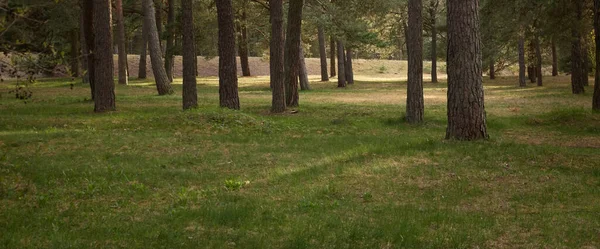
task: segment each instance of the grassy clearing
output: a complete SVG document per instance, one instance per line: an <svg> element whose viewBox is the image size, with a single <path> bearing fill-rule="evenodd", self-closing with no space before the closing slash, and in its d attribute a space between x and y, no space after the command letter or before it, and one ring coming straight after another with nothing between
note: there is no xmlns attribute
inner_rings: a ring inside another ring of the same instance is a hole
<svg viewBox="0 0 600 249"><path fill-rule="evenodd" d="M266 77L241 79L240 92L243 111L217 109L217 81L213 78L201 78L199 89L201 106L197 111L180 112L181 96L158 97L151 83L134 81L130 87L117 86L118 112L100 115L92 113L92 104L86 100L89 91L83 84L70 89L68 81L53 80L33 86L34 99L25 105L5 94L0 98L0 248L596 248L600 247L600 116L590 113L590 95L572 96L567 78L547 78L546 87L517 88L514 77L486 82L486 107L491 140L472 143L445 141L446 84L425 85L426 123L412 127L401 121L405 106L406 82L362 81L346 89L337 89L334 83L312 82L315 90L301 94L299 114L269 116L270 94ZM0 92L6 92L11 85L2 82Z"/></svg>

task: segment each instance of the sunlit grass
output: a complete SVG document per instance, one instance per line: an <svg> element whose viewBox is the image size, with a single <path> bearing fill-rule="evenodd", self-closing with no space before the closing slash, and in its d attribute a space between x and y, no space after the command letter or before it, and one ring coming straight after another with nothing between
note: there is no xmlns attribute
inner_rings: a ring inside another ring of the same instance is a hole
<svg viewBox="0 0 600 249"><path fill-rule="evenodd" d="M590 113L591 94L571 95L568 77L546 78L545 87L518 88L516 77L485 81L486 104L490 141L466 142L444 141L446 122L446 83L425 83L425 124L415 126L404 123L406 83L401 80L385 81L371 75L357 76L357 83L345 89L338 89L336 82L318 82L319 77L311 77L313 90L301 93L298 114L269 115L270 95L267 76L240 78L241 112L218 109L218 78L198 78L200 109L181 112L181 78L174 83L176 93L171 96L157 96L155 86L149 81L130 80L130 86L116 86L117 112L95 115L87 86L70 80L43 80L31 86L35 96L25 104L4 93L11 89L11 81L0 85L0 248L413 248L594 248L600 246L600 152L600 116Z"/></svg>

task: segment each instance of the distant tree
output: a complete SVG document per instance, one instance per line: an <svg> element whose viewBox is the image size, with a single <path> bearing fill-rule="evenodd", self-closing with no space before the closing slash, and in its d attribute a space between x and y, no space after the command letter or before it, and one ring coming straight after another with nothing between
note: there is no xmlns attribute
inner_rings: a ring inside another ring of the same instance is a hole
<svg viewBox="0 0 600 249"><path fill-rule="evenodd" d="M174 45L175 35L175 0L168 0L168 10L166 30L166 39L165 58L164 65L166 74L169 82L173 82L173 77L174 55L175 49Z"/></svg>
<svg viewBox="0 0 600 249"><path fill-rule="evenodd" d="M437 70L437 40L438 36L437 31L438 27L437 26L437 15L439 11L440 0L429 0L429 5L427 8L428 18L425 24L429 27L431 36L431 54L432 68L431 73L432 83L438 83ZM493 78L493 73L494 72L490 71L491 78ZM493 63L490 67L493 68Z"/></svg>
<svg viewBox="0 0 600 249"><path fill-rule="evenodd" d="M145 24L148 26L148 42L151 61L153 72L154 75L158 93L160 95L166 95L173 94L173 91L165 70L162 58L161 53L160 41L157 29L156 22L155 11L152 0L142 0L144 11Z"/></svg>
<svg viewBox="0 0 600 249"><path fill-rule="evenodd" d="M95 65L96 65L94 53L95 47L94 14L94 2L87 0L82 0L83 14L83 27L84 35L86 43L86 51L83 52L87 58L87 70L90 86L91 92L91 96L92 100L95 100L95 84L96 80L95 71Z"/></svg>
<svg viewBox="0 0 600 249"><path fill-rule="evenodd" d="M272 102L271 113L283 113L286 109L286 104L284 82L284 30L283 7L283 0L269 0L271 25L270 57L271 77L270 75L272 90Z"/></svg>
<svg viewBox="0 0 600 249"><path fill-rule="evenodd" d="M322 25L318 25L318 32L319 52L320 59L321 73L321 81L326 82L324 81L329 81L329 78L327 64L327 60L326 45L324 29Z"/></svg>
<svg viewBox="0 0 600 249"><path fill-rule="evenodd" d="M299 105L298 82L299 61L301 40L302 18L304 0L290 0L289 4L288 21L285 45L285 71L286 103L288 107L295 107Z"/></svg>
<svg viewBox="0 0 600 249"><path fill-rule="evenodd" d="M142 42L140 52L138 76L139 79L146 79L147 77L147 61L148 41L149 33L148 29L148 25L143 18L142 23L142 33L141 38Z"/></svg>
<svg viewBox="0 0 600 249"><path fill-rule="evenodd" d="M542 63L543 63L542 59L541 46L540 41L539 34L535 33L534 36L535 57L535 64L536 72L535 72L537 80L537 86L543 86Z"/></svg>
<svg viewBox="0 0 600 249"><path fill-rule="evenodd" d="M595 63L596 67L595 68L595 83L593 99L593 110L600 112L600 0L594 0L594 18L595 40L596 44Z"/></svg>
<svg viewBox="0 0 600 249"><path fill-rule="evenodd" d="M183 108L184 110L198 107L197 99L196 64L196 58L194 34L193 0L181 0L182 30L183 40L182 38L183 54Z"/></svg>
<svg viewBox="0 0 600 249"><path fill-rule="evenodd" d="M100 112L112 111L116 110L115 101L113 70L112 35L111 5L110 0L93 0L93 24L95 37L94 42L95 54L94 58L95 76L95 105L94 112Z"/></svg>
<svg viewBox="0 0 600 249"><path fill-rule="evenodd" d="M523 34L520 34L518 42L519 60L518 65L519 63L519 86L522 87L526 87L526 75L525 54L525 39Z"/></svg>
<svg viewBox="0 0 600 249"><path fill-rule="evenodd" d="M552 62L552 76L558 76L558 60L557 49L555 39L553 36L551 43Z"/></svg>
<svg viewBox="0 0 600 249"><path fill-rule="evenodd" d="M354 80L353 63L353 56L354 56L352 48L348 47L346 48L345 61L345 68L344 66L346 76L346 80L347 84L354 84Z"/></svg>
<svg viewBox="0 0 600 249"><path fill-rule="evenodd" d="M345 54L344 46L342 42L343 41L338 40L337 43L338 71L338 88L343 88L347 85L345 69Z"/></svg>
<svg viewBox="0 0 600 249"><path fill-rule="evenodd" d="M582 39L581 26L583 19L583 1L573 1L575 9L576 18L572 30L572 37L571 72L571 76L572 90L573 94L583 94L585 90L584 86L588 84L588 75L584 57L587 56L584 52L583 44Z"/></svg>
<svg viewBox="0 0 600 249"><path fill-rule="evenodd" d="M448 123L446 139L471 140L484 139L488 138L484 102L484 93L482 83L482 57L480 45L479 23L479 0L448 0L447 12L448 26L448 115Z"/></svg>
<svg viewBox="0 0 600 249"><path fill-rule="evenodd" d="M409 27L407 35L408 47L408 74L406 114L406 121L414 124L423 122L424 109L423 86L423 30L422 9L423 7L422 0L409 0L408 5L408 27Z"/></svg>
<svg viewBox="0 0 600 249"><path fill-rule="evenodd" d="M127 58L125 30L123 12L123 5L122 0L115 0L115 6L116 14L115 12L116 22L116 32L117 30L116 40L118 48L118 84L128 85Z"/></svg>
<svg viewBox="0 0 600 249"><path fill-rule="evenodd" d="M232 3L231 0L215 0L217 9L218 19L218 27L219 31L218 40L219 64L219 88L220 106L236 110L240 109L240 104L238 92L238 84L236 58L234 20Z"/></svg>
<svg viewBox="0 0 600 249"><path fill-rule="evenodd" d="M336 70L336 59L337 55L336 50L336 41L332 35L330 38L330 59L331 57L330 65L330 69L331 73L330 75L331 77L335 77L337 75Z"/></svg>
<svg viewBox="0 0 600 249"><path fill-rule="evenodd" d="M306 66L304 50L302 46L300 46L299 65L298 73L299 75L300 88L302 91L309 90L311 89L308 77L308 74Z"/></svg>
<svg viewBox="0 0 600 249"><path fill-rule="evenodd" d="M238 29L238 50L242 72L242 75L245 77L251 76L251 73L249 63L249 47L247 22L248 22L247 18L248 0L242 0L242 5L240 9L239 19L237 27Z"/></svg>

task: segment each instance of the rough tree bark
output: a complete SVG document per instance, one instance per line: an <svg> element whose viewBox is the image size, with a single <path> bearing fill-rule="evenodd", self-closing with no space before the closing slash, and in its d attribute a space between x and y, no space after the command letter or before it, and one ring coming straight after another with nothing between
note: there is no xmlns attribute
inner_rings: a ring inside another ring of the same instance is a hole
<svg viewBox="0 0 600 249"><path fill-rule="evenodd" d="M165 95L172 94L173 92L171 85L166 73L162 59L159 38L157 29L156 22L155 12L152 0L142 0L143 5L146 25L148 26L148 42L152 68L155 79L157 90L159 95Z"/></svg>
<svg viewBox="0 0 600 249"><path fill-rule="evenodd" d="M287 106L291 107L295 107L299 105L298 83L297 84L298 75L300 50L301 36L302 12L304 1L302 0L290 0L289 5L288 22L286 38L285 57L285 72L286 102Z"/></svg>
<svg viewBox="0 0 600 249"><path fill-rule="evenodd" d="M118 83L124 85L128 84L127 59L126 45L125 30L124 24L123 9L122 0L115 0L116 20L117 41L118 51Z"/></svg>
<svg viewBox="0 0 600 249"><path fill-rule="evenodd" d="M582 42L582 36L580 30L579 24L582 19L582 1L574 1L576 12L577 21L578 20L572 29L572 54L571 70L572 94L583 94L585 91L585 85L588 80L587 71L585 67L585 63L583 51Z"/></svg>
<svg viewBox="0 0 600 249"><path fill-rule="evenodd" d="M330 56L331 60L330 65L330 69L331 73L330 76L333 77L337 76L336 71L336 59L337 55L336 50L336 41L332 35L330 38Z"/></svg>
<svg viewBox="0 0 600 249"><path fill-rule="evenodd" d="M482 83L482 65L479 28L479 0L448 0L448 82L448 125L446 139L469 140L488 139L484 101L484 93Z"/></svg>
<svg viewBox="0 0 600 249"><path fill-rule="evenodd" d="M518 44L519 58L519 86L522 87L526 87L526 78L525 53L525 40L523 36L523 34L521 34L519 38Z"/></svg>
<svg viewBox="0 0 600 249"><path fill-rule="evenodd" d="M218 33L219 73L219 88L220 106L231 109L240 109L240 104L238 92L238 85L235 44L235 34L233 9L231 0L215 0L216 2L218 18Z"/></svg>
<svg viewBox="0 0 600 249"><path fill-rule="evenodd" d="M166 40L165 59L164 63L165 71L170 82L173 82L174 50L174 46L175 32L174 28L175 22L175 0L168 0L168 11L166 31Z"/></svg>
<svg viewBox="0 0 600 249"><path fill-rule="evenodd" d="M138 76L139 79L146 79L147 77L147 61L148 39L148 26L144 20L142 22L142 44L140 54Z"/></svg>
<svg viewBox="0 0 600 249"><path fill-rule="evenodd" d="M338 88L342 88L346 87L347 81L346 83L345 63L345 58L344 60L345 55L344 50L344 46L342 42L338 40L337 43L337 52L338 60L337 65L338 63Z"/></svg>
<svg viewBox="0 0 600 249"><path fill-rule="evenodd" d="M555 38L552 38L551 46L552 54L552 76L558 76L558 61L557 50L555 42Z"/></svg>
<svg viewBox="0 0 600 249"><path fill-rule="evenodd" d="M156 2L155 15L156 28L158 35L159 39L159 43L161 50L161 55L164 53L163 48L162 37L161 37L163 33L162 17L163 1L165 0L152 0L154 4Z"/></svg>
<svg viewBox="0 0 600 249"><path fill-rule="evenodd" d="M87 69L90 86L91 92L91 97L93 101L95 98L95 83L96 79L95 74L95 60L94 56L95 44L94 18L93 20L94 12L94 2L87 0L89 1L83 1L82 6L84 11L82 12L83 18L83 27L87 50L85 54L87 57L88 62Z"/></svg>
<svg viewBox="0 0 600 249"><path fill-rule="evenodd" d="M196 58L195 48L193 8L193 0L181 0L182 30L183 62L183 110L198 108L197 97L196 67L196 63L195 56Z"/></svg>
<svg viewBox="0 0 600 249"><path fill-rule="evenodd" d="M422 32L423 28L422 11L422 0L409 0L408 5L408 26L409 28L407 33L408 57L408 76L407 93L406 116L406 121L413 124L419 123L423 122L424 110L423 83L423 41Z"/></svg>
<svg viewBox="0 0 600 249"><path fill-rule="evenodd" d="M594 7L595 11L594 20L595 37L596 47L596 51L595 60L596 64L595 75L595 82L593 100L593 110L599 112L600 112L600 0L594 0Z"/></svg>
<svg viewBox="0 0 600 249"><path fill-rule="evenodd" d="M238 26L238 43L239 41L238 51L241 63L242 74L245 78L251 76L249 64L249 50L247 32L247 14L246 10L247 6L247 2L245 0L242 9L240 19L240 23Z"/></svg>
<svg viewBox="0 0 600 249"><path fill-rule="evenodd" d="M324 30L322 25L318 25L318 32L319 52L320 56L321 76L321 81L325 82L330 80L329 79L327 64L327 57L326 50L325 37Z"/></svg>
<svg viewBox="0 0 600 249"><path fill-rule="evenodd" d="M95 72L95 102L94 112L102 112L113 111L116 109L115 104L114 82L113 75L113 63L112 44L113 40L112 33L111 3L110 0L93 0L93 8L94 12L93 17L93 24L95 37L94 42L95 54L94 58Z"/></svg>
<svg viewBox="0 0 600 249"><path fill-rule="evenodd" d="M536 70L535 74L537 79L537 86L543 86L542 71L542 57L540 45L539 35L536 34L534 38L535 48L536 61L536 65L535 70Z"/></svg>
<svg viewBox="0 0 600 249"><path fill-rule="evenodd" d="M271 78L272 96L272 102L271 113L281 113L285 112L286 108L284 81L284 30L283 7L283 0L269 0L270 11L271 27L270 55Z"/></svg>
<svg viewBox="0 0 600 249"><path fill-rule="evenodd" d="M300 88L302 91L311 90L308 78L308 76L305 59L304 55L304 51L302 46L300 46L299 67L299 72L298 70L299 76Z"/></svg>
<svg viewBox="0 0 600 249"><path fill-rule="evenodd" d="M352 62L353 56L353 50L350 48L346 48L345 61L345 70L346 80L347 84L354 84L353 65L353 60Z"/></svg>

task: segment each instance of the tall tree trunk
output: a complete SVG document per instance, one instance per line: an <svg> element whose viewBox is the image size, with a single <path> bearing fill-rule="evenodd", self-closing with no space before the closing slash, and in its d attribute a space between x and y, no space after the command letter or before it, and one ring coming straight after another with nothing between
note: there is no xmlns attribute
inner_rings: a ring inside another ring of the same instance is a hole
<svg viewBox="0 0 600 249"><path fill-rule="evenodd" d="M557 50L555 42L555 38L553 36L551 45L552 55L552 76L558 76L558 61Z"/></svg>
<svg viewBox="0 0 600 249"><path fill-rule="evenodd" d="M493 58L491 60L490 58L489 73L490 79L492 80L496 79L495 72L495 62Z"/></svg>
<svg viewBox="0 0 600 249"><path fill-rule="evenodd" d="M574 25L572 29L572 53L571 60L572 58L571 67L572 72L571 74L572 90L573 94L583 94L585 91L584 85L585 86L588 80L587 71L585 68L585 64L583 51L582 42L582 36L580 30L579 24L582 19L582 1L574 1L576 9L577 19L577 24Z"/></svg>
<svg viewBox="0 0 600 249"><path fill-rule="evenodd" d="M479 23L479 0L448 0L448 113L448 125L446 139L471 140L484 139L488 138L482 81L482 59L480 44Z"/></svg>
<svg viewBox="0 0 600 249"><path fill-rule="evenodd" d="M173 92L171 85L166 73L162 59L159 38L157 29L156 22L155 12L152 0L142 0L144 10L145 20L148 27L148 42L152 68L154 75L158 93L160 95L165 95L172 94Z"/></svg>
<svg viewBox="0 0 600 249"><path fill-rule="evenodd" d="M329 79L327 64L327 55L326 50L325 37L324 30L322 25L318 25L318 32L319 52L320 57L321 75L321 81L325 82L330 80Z"/></svg>
<svg viewBox="0 0 600 249"><path fill-rule="evenodd" d="M242 10L241 17L239 27L239 35L238 40L239 42L238 51L241 63L242 75L246 77L251 76L249 64L249 53L247 31L247 14L246 12L247 4L248 3L244 2L244 7L243 5Z"/></svg>
<svg viewBox="0 0 600 249"><path fill-rule="evenodd" d="M527 67L528 77L531 83L535 83L536 81L536 76L535 74L536 70L535 66L531 65L530 65Z"/></svg>
<svg viewBox="0 0 600 249"><path fill-rule="evenodd" d="M71 76L74 77L78 77L80 76L79 67L79 35L76 29L75 29L70 32L71 38L71 70Z"/></svg>
<svg viewBox="0 0 600 249"><path fill-rule="evenodd" d="M519 38L518 44L519 56L519 86L522 87L526 87L526 75L525 56L525 40L523 36L523 34L521 34Z"/></svg>
<svg viewBox="0 0 600 249"><path fill-rule="evenodd" d="M583 74L585 77L584 86L589 86L589 82L588 77L590 70L589 71L591 62L589 56L588 46L585 40L585 38L582 38L582 46L583 62L584 60L583 67Z"/></svg>
<svg viewBox="0 0 600 249"><path fill-rule="evenodd" d="M162 12L163 6L163 1L165 0L153 0L151 1L155 1L156 5L155 12L155 16L156 28L158 35L159 39L159 43L161 50L161 55L164 53L163 48L162 38L163 32Z"/></svg>
<svg viewBox="0 0 600 249"><path fill-rule="evenodd" d="M116 28L117 34L118 56L118 83L123 85L127 85L128 83L127 60L126 43L123 12L122 0L115 0L116 10Z"/></svg>
<svg viewBox="0 0 600 249"><path fill-rule="evenodd" d="M198 107L197 98L196 66L195 40L194 33L193 0L181 0L182 30L183 39L182 43L183 49L183 108L185 110Z"/></svg>
<svg viewBox="0 0 600 249"><path fill-rule="evenodd" d="M330 38L330 56L331 60L330 65L331 77L335 77L337 75L336 72L336 59L337 55L336 50L336 41L332 35Z"/></svg>
<svg viewBox="0 0 600 249"><path fill-rule="evenodd" d="M148 32L148 24L143 19L142 24L142 44L140 52L139 66L138 73L138 78L141 79L146 79L147 77L147 61L148 39L149 37Z"/></svg>
<svg viewBox="0 0 600 249"><path fill-rule="evenodd" d="M231 0L216 0L218 19L218 27L219 31L218 42L219 64L219 86L220 106L225 108L240 110L240 104L238 92L238 84L235 45L235 35L233 9Z"/></svg>
<svg viewBox="0 0 600 249"><path fill-rule="evenodd" d="M166 28L167 30L166 34L167 36L166 43L164 67L165 67L165 71L170 82L173 82L174 50L174 45L175 31L174 27L175 23L175 0L168 0L168 11L167 24Z"/></svg>
<svg viewBox="0 0 600 249"><path fill-rule="evenodd" d="M347 82L346 81L345 65L345 61L344 56L345 58L344 46L342 42L343 41L338 40L337 43L337 55L338 63L337 61L338 67L338 88L341 88L346 87Z"/></svg>
<svg viewBox="0 0 600 249"><path fill-rule="evenodd" d="M353 60L352 62L353 56L353 52L351 48L346 48L345 63L345 71L347 84L354 84L353 65Z"/></svg>
<svg viewBox="0 0 600 249"><path fill-rule="evenodd" d="M271 113L283 113L286 109L286 104L284 82L284 30L283 7L283 0L269 0L271 25L270 60L271 75L270 75L272 91L272 102Z"/></svg>
<svg viewBox="0 0 600 249"><path fill-rule="evenodd" d="M82 75L82 82L88 84L86 83L90 83L89 75L87 71L89 67L88 64L94 62L90 62L87 55L89 51L88 50L85 35L84 20L84 16L85 12L82 5L81 8L80 21L79 26L80 52L81 56L79 57L80 59L80 63L83 69Z"/></svg>
<svg viewBox="0 0 600 249"><path fill-rule="evenodd" d="M423 83L423 43L422 30L423 26L422 13L422 0L409 0L408 5L408 25L409 29L407 33L408 51L408 75L407 94L406 117L407 122L414 124L423 122L424 110Z"/></svg>
<svg viewBox="0 0 600 249"><path fill-rule="evenodd" d="M287 107L297 107L299 103L298 85L297 81L298 77L299 62L301 38L301 33L302 15L304 0L290 0L289 5L288 21L285 52L285 76L286 98Z"/></svg>
<svg viewBox="0 0 600 249"><path fill-rule="evenodd" d="M301 46L300 45L299 68L299 75L300 89L304 91L307 90L311 90L308 78L308 75L305 60L303 47Z"/></svg>
<svg viewBox="0 0 600 249"><path fill-rule="evenodd" d="M96 80L95 71L95 55L94 57L95 45L94 16L94 3L89 0L82 0L83 10L83 20L84 34L86 42L87 51L85 53L87 57L88 63L87 67L88 77L90 82L91 96L92 100L96 99L95 98L95 85Z"/></svg>
<svg viewBox="0 0 600 249"><path fill-rule="evenodd" d="M94 112L100 112L112 111L116 110L115 101L113 70L113 63L112 44L113 40L112 35L111 4L110 0L93 0L94 6L93 5L94 14L93 23L95 38L94 42L95 52L94 60L95 68L95 105Z"/></svg>
<svg viewBox="0 0 600 249"><path fill-rule="evenodd" d="M432 39L431 44L431 59L432 63L431 78L432 78L431 82L434 83L438 83L437 70L437 37L436 16L436 12L437 6L430 12L431 14L431 19L432 23L431 32ZM434 1L431 1L432 5L434 4Z"/></svg>
<svg viewBox="0 0 600 249"><path fill-rule="evenodd" d="M536 61L536 70L535 74L537 79L537 86L543 86L542 71L542 57L541 50L540 46L539 35L536 34L534 38L535 47Z"/></svg>
<svg viewBox="0 0 600 249"><path fill-rule="evenodd" d="M593 100L593 111L600 111L600 0L594 0L594 11L595 9L594 19L595 39L596 45L595 62L596 66L595 71L595 82Z"/></svg>

